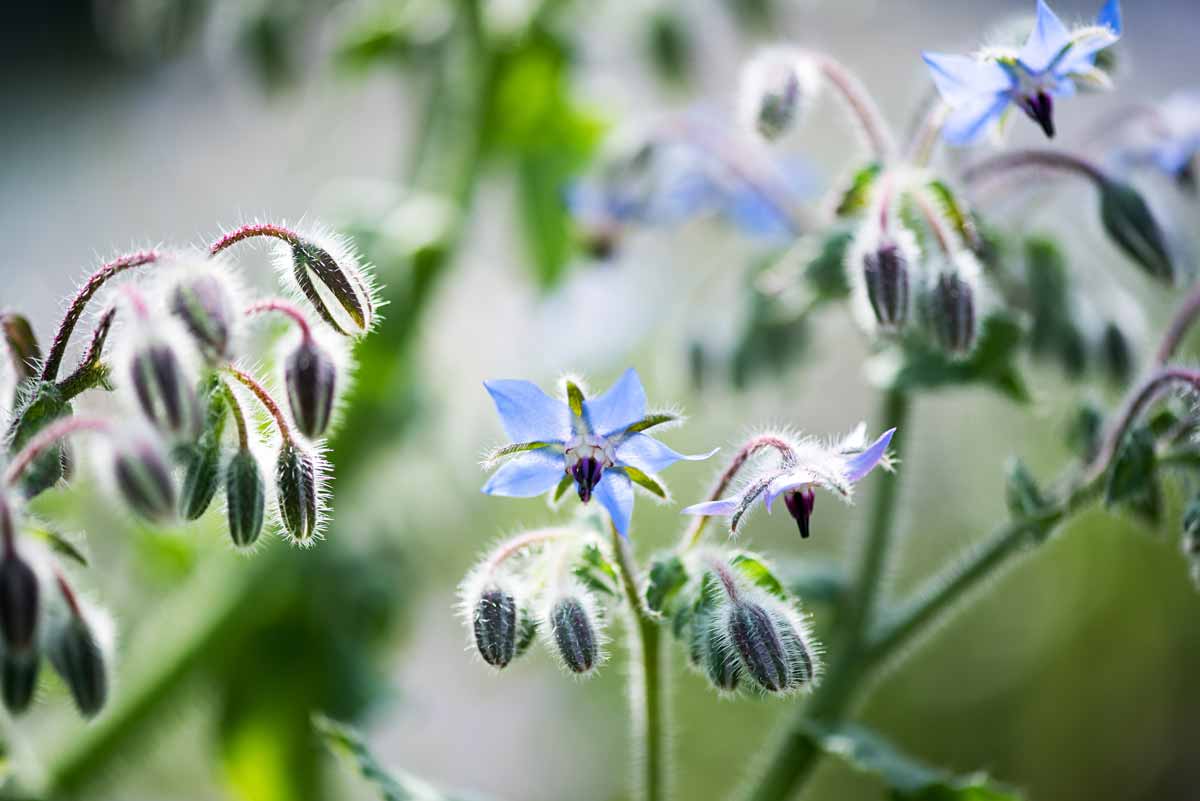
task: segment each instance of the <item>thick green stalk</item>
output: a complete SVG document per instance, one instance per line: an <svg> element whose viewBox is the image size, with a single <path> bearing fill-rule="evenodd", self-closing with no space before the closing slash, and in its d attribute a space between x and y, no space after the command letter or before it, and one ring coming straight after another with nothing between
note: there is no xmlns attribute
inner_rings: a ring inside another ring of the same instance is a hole
<svg viewBox="0 0 1200 801"><path fill-rule="evenodd" d="M665 712L660 631L660 625L646 608L637 587L637 567L627 541L610 525L613 549L620 570L622 587L629 607L630 649L634 670L631 680L630 695L631 717L634 730L635 764L642 770L640 796L643 801L659 801L666 797Z"/></svg>

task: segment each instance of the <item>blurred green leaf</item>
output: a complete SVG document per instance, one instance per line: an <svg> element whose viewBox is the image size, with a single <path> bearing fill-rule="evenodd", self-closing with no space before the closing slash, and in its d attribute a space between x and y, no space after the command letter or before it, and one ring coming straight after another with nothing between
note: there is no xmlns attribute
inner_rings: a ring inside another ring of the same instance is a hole
<svg viewBox="0 0 1200 801"><path fill-rule="evenodd" d="M784 583L791 594L805 603L826 603L836 605L842 603L849 586L849 580L845 567L836 561L820 561L804 560L783 571L785 575Z"/></svg>
<svg viewBox="0 0 1200 801"><path fill-rule="evenodd" d="M864 212L869 204L871 191L882 170L882 165L876 162L872 162L856 171L852 176L848 187L843 193L835 210L837 217L849 217L856 216Z"/></svg>
<svg viewBox="0 0 1200 801"><path fill-rule="evenodd" d="M677 555L672 554L654 560L649 571L649 580L645 595L647 607L653 612L665 613L671 601L686 584L688 577L686 569Z"/></svg>
<svg viewBox="0 0 1200 801"><path fill-rule="evenodd" d="M616 569L608 560L596 544L588 544L583 550L581 557L581 563L574 568L573 573L585 586L594 591L611 596L617 596L618 575Z"/></svg>
<svg viewBox="0 0 1200 801"><path fill-rule="evenodd" d="M54 553L71 560L84 567L88 566L88 560L80 546L75 543L82 540L82 536L72 537L42 523L26 521L23 531L46 543Z"/></svg>
<svg viewBox="0 0 1200 801"><path fill-rule="evenodd" d="M981 236L976 228L974 218L966 206L946 183L940 180L934 180L925 185L943 215L957 234L964 245L973 252L977 252L982 244Z"/></svg>
<svg viewBox="0 0 1200 801"><path fill-rule="evenodd" d="M818 302L827 302L839 300L849 297L851 290L851 283L847 273L846 262L846 254L854 238L854 232L849 227L837 226L824 235L819 252L805 265L804 274L806 282L815 293Z"/></svg>
<svg viewBox="0 0 1200 801"><path fill-rule="evenodd" d="M964 359L955 359L929 344L916 340L906 342L899 364L876 361L881 367L877 374L880 380L898 388L913 390L977 384L988 386L1017 402L1028 402L1029 396L1025 381L1017 365L1023 331L1016 320L1005 312L996 312L983 319L974 350ZM884 353L885 360L894 358L894 354Z"/></svg>
<svg viewBox="0 0 1200 801"><path fill-rule="evenodd" d="M1162 493L1157 474L1156 437L1149 427L1141 426L1127 433L1109 470L1105 490L1105 503L1108 507L1123 506L1152 524L1160 522L1162 510Z"/></svg>
<svg viewBox="0 0 1200 801"><path fill-rule="evenodd" d="M1165 237L1149 207L1139 192L1130 185L1116 181L1108 180L1101 185L1101 216L1104 227L1115 243L1151 277L1170 283L1174 278L1174 269Z"/></svg>

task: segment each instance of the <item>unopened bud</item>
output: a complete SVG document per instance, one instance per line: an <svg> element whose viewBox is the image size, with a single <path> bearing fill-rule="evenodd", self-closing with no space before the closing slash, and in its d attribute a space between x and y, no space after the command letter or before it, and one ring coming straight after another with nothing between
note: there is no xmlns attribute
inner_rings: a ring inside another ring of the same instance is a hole
<svg viewBox="0 0 1200 801"><path fill-rule="evenodd" d="M190 438L197 428L197 405L195 395L171 346L162 342L152 342L141 347L134 353L130 366L130 378L140 408L150 423L163 433L183 438Z"/></svg>
<svg viewBox="0 0 1200 801"><path fill-rule="evenodd" d="M1114 384L1125 385L1131 378L1134 370L1135 362L1134 350L1122 329L1116 323L1108 322L1105 327L1102 335L1101 346L1102 361L1107 375Z"/></svg>
<svg viewBox="0 0 1200 801"><path fill-rule="evenodd" d="M810 102L811 95L815 93L816 83L810 74L812 70L801 53L787 48L769 48L756 55L743 67L739 87L742 122L747 129L756 131L766 139L773 140L788 132L795 124L805 103Z"/></svg>
<svg viewBox="0 0 1200 801"><path fill-rule="evenodd" d="M742 674L742 669L737 652L732 649L718 627L713 624L713 617L709 614L697 615L695 622L702 660L701 665L710 683L718 690L724 692L735 692L739 686Z"/></svg>
<svg viewBox="0 0 1200 801"><path fill-rule="evenodd" d="M108 680L105 654L94 632L81 615L73 614L51 638L48 649L48 654L51 664L68 687L80 713L86 717L92 717L100 711L106 701L108 692Z"/></svg>
<svg viewBox="0 0 1200 801"><path fill-rule="evenodd" d="M975 302L973 289L970 284L957 274L943 271L938 277L932 289L929 303L932 332L939 345L948 352L961 355L969 352L974 343L976 331Z"/></svg>
<svg viewBox="0 0 1200 801"><path fill-rule="evenodd" d="M301 240L292 246L293 275L302 292L322 318L337 331L346 335L363 334L373 326L374 304L366 279L350 254L343 254L340 264L329 250L309 240Z"/></svg>
<svg viewBox="0 0 1200 801"><path fill-rule="evenodd" d="M310 337L306 337L287 357L285 367L285 382L290 409L297 429L309 439L316 439L324 434L330 421L337 378L337 369L332 358Z"/></svg>
<svg viewBox="0 0 1200 801"><path fill-rule="evenodd" d="M116 452L114 463L114 472L117 488L124 500L134 512L150 521L159 522L170 519L176 511L176 494L170 471L165 458L158 448L147 440L139 438L131 442L121 443Z"/></svg>
<svg viewBox="0 0 1200 801"><path fill-rule="evenodd" d="M886 330L899 330L907 322L909 307L909 268L908 259L897 243L885 238L876 249L867 252L863 258L863 276L868 299L876 320L880 327Z"/></svg>
<svg viewBox="0 0 1200 801"><path fill-rule="evenodd" d="M226 361L231 355L231 344L235 315L233 299L225 285L216 275L202 274L181 282L173 288L170 298L170 310L180 319L206 359L212 362Z"/></svg>
<svg viewBox="0 0 1200 801"><path fill-rule="evenodd" d="M497 668L505 668L515 655L518 632L518 613L516 601L512 594L496 586L491 586L483 591L475 605L473 615L473 633L476 646L484 661Z"/></svg>
<svg viewBox="0 0 1200 801"><path fill-rule="evenodd" d="M220 482L221 437L227 408L224 396L219 391L211 393L205 427L197 443L187 449L187 466L181 490L180 513L185 520L195 520L204 514L214 497Z"/></svg>
<svg viewBox="0 0 1200 801"><path fill-rule="evenodd" d="M233 543L239 547L249 547L257 541L263 526L265 506L265 487L258 461L248 449L240 449L231 459L226 470L226 507L229 532Z"/></svg>
<svg viewBox="0 0 1200 801"><path fill-rule="evenodd" d="M26 655L32 649L39 620L41 603L39 582L36 573L29 563L18 554L13 543L9 541L5 543L3 556L0 556L0 633L7 653L11 655Z"/></svg>
<svg viewBox="0 0 1200 801"><path fill-rule="evenodd" d="M40 654L30 652L22 655L5 655L0 661L0 691L5 709L14 714L19 714L27 710L33 698L41 665Z"/></svg>
<svg viewBox="0 0 1200 801"><path fill-rule="evenodd" d="M1174 280L1174 268L1166 239L1149 207L1138 191L1130 185L1106 179L1101 185L1101 216L1104 227L1116 244L1147 273L1152 277L1168 283Z"/></svg>
<svg viewBox="0 0 1200 801"><path fill-rule="evenodd" d="M791 668L787 654L773 615L762 606L752 602L738 601L730 604L726 616L726 636L740 657L743 668L763 689L772 692L781 692L787 689L791 682Z"/></svg>
<svg viewBox="0 0 1200 801"><path fill-rule="evenodd" d="M785 656L789 666L789 677L787 689L800 689L811 683L816 678L816 666L813 653L802 632L791 621L781 618L778 623Z"/></svg>
<svg viewBox="0 0 1200 801"><path fill-rule="evenodd" d="M588 673L594 668L598 660L599 652L597 632L587 608L581 599L568 596L555 602L551 610L549 617L553 639L562 660L568 669L578 674Z"/></svg>
<svg viewBox="0 0 1200 801"><path fill-rule="evenodd" d="M313 456L294 443L284 443L279 454L276 469L276 490L278 498L278 507L284 528L296 542L307 543L312 541L316 532L319 514L317 466Z"/></svg>

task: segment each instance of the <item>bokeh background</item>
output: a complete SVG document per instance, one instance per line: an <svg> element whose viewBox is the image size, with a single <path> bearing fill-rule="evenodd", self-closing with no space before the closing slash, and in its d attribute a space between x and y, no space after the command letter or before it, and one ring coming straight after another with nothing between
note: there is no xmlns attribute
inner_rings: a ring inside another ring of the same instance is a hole
<svg viewBox="0 0 1200 801"><path fill-rule="evenodd" d="M524 246L511 162L549 157L538 151L490 160L475 176L460 228L454 210L464 181L417 148L427 107L454 95L431 80L427 45L458 11L435 0L50 0L6 7L0 39L0 304L29 314L44 338L74 283L102 257L142 244L205 242L223 227L256 218L321 219L355 234L396 294L386 335L358 380L370 411L338 443L335 523L319 549L298 552L275 540L252 559L230 552L216 522L175 531L146 530L111 510L88 478L40 503L87 537L93 565L80 582L115 612L121 633L116 703L97 723L79 723L56 685L29 717L5 724L11 760L24 772L54 776L68 799L370 799L375 791L329 757L307 727L313 708L359 723L381 759L439 784L512 800L622 799L629 767L620 652L595 681L574 681L541 652L494 676L470 652L454 608L456 583L495 536L555 518L542 502L483 498L477 456L502 438L481 380L522 376L548 385L564 370L586 374L600 388L631 364L639 369L653 401L684 406L691 422L666 438L681 451L733 445L751 428L771 424L835 433L873 415L874 394L861 369L869 347L842 309L823 315L801 360L735 388L723 363L744 321L744 272L759 252L736 231L711 220L630 235L614 259L599 264L577 251L549 276ZM965 772L982 769L1040 799L1192 799L1200 782L1200 602L1177 546L1178 496L1162 531L1091 511L1003 577L874 686L862 716L917 756ZM561 2L553 28L572 49L561 74L570 100L601 132L695 106L729 115L740 62L762 43L786 39L828 50L855 68L898 126L929 89L920 49L968 50L995 20L1031 11L1026 1ZM1068 458L1060 431L1081 396L1114 402L1102 388L1033 366L1034 402L1022 407L980 388L920 400L903 465L902 554L890 587L901 593L1004 518L1003 463L1015 453L1046 477ZM790 701L719 701L674 655L678 799L724 799L747 773ZM1188 0L1128 0L1118 92L1067 101L1059 119L1063 141L1085 142L1092 124L1128 102L1157 99L1196 80L1200 5ZM1094 223L1088 188L1065 186L1061 200L1020 216L1021 225L1069 233L1073 268L1116 282L1141 300L1146 331L1158 331L1176 296L1150 287L1119 262ZM788 519L757 517L746 538L785 560L850 558L860 512L821 501L813 540L800 542ZM856 163L839 109L825 101L791 147L827 183ZM874 780L827 760L806 798L871 799L884 791ZM642 554L670 543L680 527L676 504L639 503L635 538ZM533 0L483 2L488 35L519 37ZM667 476L679 501L700 496L713 468L683 463ZM1197 207L1165 185L1150 188L1183 231L1196 224ZM535 82L512 92L499 125L544 101ZM1090 18L1099 2L1059 0L1064 18ZM691 353L698 342L715 355L698 387ZM267 275L265 254L246 251L247 274ZM1033 126L1015 125L1016 142L1036 142ZM446 134L469 140L478 127L468 122ZM408 32L405 15L421 12L424 27ZM751 18L760 4L773 12L765 26Z"/></svg>

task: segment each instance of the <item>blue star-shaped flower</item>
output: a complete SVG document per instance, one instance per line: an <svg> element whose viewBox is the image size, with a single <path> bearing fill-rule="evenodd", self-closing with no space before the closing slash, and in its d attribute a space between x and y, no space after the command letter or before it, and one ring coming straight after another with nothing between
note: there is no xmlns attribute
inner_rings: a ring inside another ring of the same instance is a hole
<svg viewBox="0 0 1200 801"><path fill-rule="evenodd" d="M1041 126L1048 137L1054 137L1053 98L1072 96L1080 85L1107 86L1107 76L1095 66L1096 54L1116 42L1123 31L1118 0L1109 0L1093 25L1070 31L1042 0L1038 0L1035 27L1020 51L991 49L976 56L947 55L927 52L923 54L938 90L950 110L943 127L943 136L949 143L961 145L973 143L986 131L991 123L1002 119L1011 105L1016 105Z"/></svg>
<svg viewBox="0 0 1200 801"><path fill-rule="evenodd" d="M487 381L484 385L494 401L503 426L513 444L497 449L485 462L490 465L505 460L481 490L486 494L513 497L532 497L554 490L557 499L573 482L581 500L587 504L593 496L605 507L619 533L627 535L634 502L634 483L665 499L666 491L654 475L679 460L703 460L717 451L692 456L680 454L643 432L652 427L677 421L675 414L648 413L646 395L636 371L630 367L609 390L596 398L586 399L578 386L568 380L565 401L549 396L531 382L519 380Z"/></svg>

